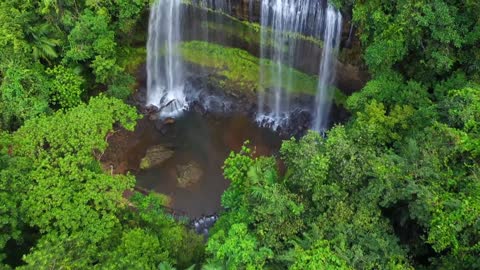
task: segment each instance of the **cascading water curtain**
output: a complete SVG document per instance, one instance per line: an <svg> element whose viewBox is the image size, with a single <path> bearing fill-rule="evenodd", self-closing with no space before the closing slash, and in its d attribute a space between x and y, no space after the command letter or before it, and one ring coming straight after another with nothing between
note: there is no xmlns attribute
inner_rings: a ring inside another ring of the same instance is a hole
<svg viewBox="0 0 480 270"><path fill-rule="evenodd" d="M334 80L336 57L339 48L342 16L333 6L322 1L316 0L261 0L261 58L272 60L273 64L261 64L260 75L260 85L272 85L271 82L275 82L273 89L258 89L258 109L257 120L260 124L275 128L287 122L289 115L295 108L290 108L290 93L285 89L291 89L292 79L292 70L288 68L294 66L297 49L295 33L322 39L324 44L319 74L318 92L316 96L313 114L314 118L312 128L319 131L327 127L328 121L328 116L332 97L330 89ZM302 55L309 55L309 51L302 51Z"/></svg>
<svg viewBox="0 0 480 270"><path fill-rule="evenodd" d="M320 132L324 132L328 127L328 119L333 98L332 84L334 84L337 57L339 49L342 25L342 18L341 13L329 4L326 9L323 36L323 45L322 58L320 66L318 88L316 97L313 127L313 129Z"/></svg>
<svg viewBox="0 0 480 270"><path fill-rule="evenodd" d="M260 75L261 85L270 85L273 80L275 87L272 89L260 89L258 92L258 102L259 108L257 116L257 120L260 124L276 128L288 119L290 108L290 93L284 90L291 88L292 80L292 71L287 67L292 67L295 60L296 40L291 33L302 33L309 30L308 22L310 13L314 15L314 11L319 9L319 1L311 0L262 0L261 5L261 58L273 60L273 65L264 65L265 61L262 61ZM321 19L321 16L317 16L314 20ZM316 25L321 25L321 21L318 21Z"/></svg>
<svg viewBox="0 0 480 270"><path fill-rule="evenodd" d="M182 0L157 0L151 7L149 22L149 27L147 47L147 105L154 105L161 109L160 114L163 117L174 117L180 114L186 109L188 105L186 101L184 90L184 72L182 62L179 56L179 44L181 40L181 34L180 32Z"/></svg>

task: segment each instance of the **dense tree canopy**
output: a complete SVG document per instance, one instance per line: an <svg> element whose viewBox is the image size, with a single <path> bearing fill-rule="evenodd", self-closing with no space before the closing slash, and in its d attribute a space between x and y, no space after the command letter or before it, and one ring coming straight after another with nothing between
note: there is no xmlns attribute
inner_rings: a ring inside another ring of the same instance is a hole
<svg viewBox="0 0 480 270"><path fill-rule="evenodd" d="M137 194L127 200L123 192L132 190L135 181L132 175L112 175L101 167L99 160L107 147L106 137L121 128L132 131L139 117L136 110L115 97L124 98L131 92L132 77L125 70L123 57L135 40L130 37L149 1L25 1L9 0L0 2L0 110L0 231L0 268L17 267L27 269L155 269L162 263L185 268L200 260L203 255L202 239L190 232L166 213L163 206L167 203L161 196L151 195L147 197ZM90 96L102 91L106 93L95 97Z"/></svg>
<svg viewBox="0 0 480 270"><path fill-rule="evenodd" d="M182 265L189 264L193 258L201 257L201 240L190 234L179 224L165 214L161 197L134 196L130 202L123 197L124 190L133 189L134 179L129 175L111 175L103 171L98 160L107 147L105 139L107 133L114 132L114 124L132 130L138 117L134 109L115 98L97 97L91 99L89 103L78 106L71 110L57 112L53 115L40 117L29 120L18 130L11 134L2 134L2 170L0 176L2 190L9 191L2 194L2 231L11 232L2 238L2 247L10 240L14 241L19 245L27 238L34 238L37 243L31 253L24 257L27 269L62 268L88 268L96 265L102 268L115 269L141 265L147 268L152 268L164 261ZM185 249L198 249L187 256L183 253ZM128 209L129 205L136 207L137 211L133 212ZM185 238L189 238L187 246Z"/></svg>
<svg viewBox="0 0 480 270"><path fill-rule="evenodd" d="M0 53L1 94L0 101L2 112L1 127L8 130L15 130L26 120L42 114L49 113L49 109L68 108L87 100L86 87L90 92L97 88L108 88L107 94L124 99L130 92L129 88L133 80L120 63L125 51L135 39L130 38L134 27L148 3L148 0L125 1L26 1L8 0L0 2L0 34L0 45L2 49Z"/></svg>
<svg viewBox="0 0 480 270"><path fill-rule="evenodd" d="M480 33L479 4L475 1L445 1L423 2L406 0L393 2L369 1L334 1L346 11L353 10L353 16L364 51L364 58L373 78L361 91L349 97L346 106L353 116L348 123L333 127L324 138L313 132L298 140L284 141L280 154L286 172L282 174L273 160L253 157L247 147L238 154L232 154L225 164L225 176L233 182L223 197L223 205L227 210L216 226L217 231L209 241L218 251L229 246L229 239L223 239L219 248L217 240L235 227L246 223L248 230L242 234L255 236L257 250L267 249L272 253L257 264L274 268L313 269L480 269L479 150L478 116L480 91L479 78ZM224 254L212 253L212 261L228 261ZM239 268L252 266L251 262L246 258ZM237 245L236 255L242 251L241 245Z"/></svg>
<svg viewBox="0 0 480 270"><path fill-rule="evenodd" d="M347 122L335 125L323 136L314 132L284 141L277 156L259 157L247 142L239 152L232 152L224 163L224 176L232 183L222 196L223 213L211 231L208 241L165 212L166 199L160 194L143 195L131 192L136 182L133 175L115 175L101 167L100 160L108 146L106 138L120 129L133 130L140 115L123 101L131 94L134 81L129 66L135 43L145 43L142 26L150 0L44 0L38 1L2 0L0 7L0 269L41 269L480 269L480 2L475 0L332 1L351 19L361 44L363 59L372 79L361 90L348 97L344 107L352 116Z"/></svg>

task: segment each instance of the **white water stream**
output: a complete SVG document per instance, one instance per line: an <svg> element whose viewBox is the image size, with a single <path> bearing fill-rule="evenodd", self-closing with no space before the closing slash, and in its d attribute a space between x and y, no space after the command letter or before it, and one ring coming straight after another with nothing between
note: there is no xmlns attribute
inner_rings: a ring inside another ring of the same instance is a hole
<svg viewBox="0 0 480 270"><path fill-rule="evenodd" d="M184 92L184 72L182 63L178 53L178 44L181 40L181 16L182 0L158 0L152 5L150 14L149 25L149 30L147 46L147 105L154 105L161 109L160 113L162 117L174 117L180 115L188 106Z"/></svg>

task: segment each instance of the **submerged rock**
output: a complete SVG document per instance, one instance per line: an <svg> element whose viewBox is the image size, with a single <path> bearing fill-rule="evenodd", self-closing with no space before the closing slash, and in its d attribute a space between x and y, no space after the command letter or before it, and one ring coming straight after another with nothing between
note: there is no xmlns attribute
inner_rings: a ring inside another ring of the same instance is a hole
<svg viewBox="0 0 480 270"><path fill-rule="evenodd" d="M172 157L174 153L174 151L162 145L151 146L147 151L146 156L141 160L140 165L140 169L144 169L143 170L159 166Z"/></svg>
<svg viewBox="0 0 480 270"><path fill-rule="evenodd" d="M169 117L163 120L163 124L168 125L176 124L174 123L176 122L175 118L171 117Z"/></svg>
<svg viewBox="0 0 480 270"><path fill-rule="evenodd" d="M159 113L153 113L155 114L151 114L148 116L149 120L154 121L159 120L160 118L160 117Z"/></svg>
<svg viewBox="0 0 480 270"><path fill-rule="evenodd" d="M203 174L203 172L199 164L195 162L191 162L185 165L178 165L177 168L177 178L178 186L182 188L186 188L198 182Z"/></svg>
<svg viewBox="0 0 480 270"><path fill-rule="evenodd" d="M147 105L144 109L145 114L155 114L160 112L160 108L155 105Z"/></svg>
<svg viewBox="0 0 480 270"><path fill-rule="evenodd" d="M197 234L203 234L206 238L208 235L210 230L218 219L218 217L215 213L214 215L208 216L203 216L198 219L192 220L194 221L190 224L194 227L193 228Z"/></svg>

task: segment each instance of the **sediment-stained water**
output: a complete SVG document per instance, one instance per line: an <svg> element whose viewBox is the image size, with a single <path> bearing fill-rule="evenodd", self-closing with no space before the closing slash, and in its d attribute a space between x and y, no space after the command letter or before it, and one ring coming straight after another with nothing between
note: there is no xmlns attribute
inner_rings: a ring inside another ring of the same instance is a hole
<svg viewBox="0 0 480 270"><path fill-rule="evenodd" d="M259 127L251 120L243 116L213 117L207 117L194 113L187 113L166 129L163 134L155 129L151 124L138 135L142 144L136 147L141 153L135 156L142 156L150 146L161 144L171 148L175 152L173 156L159 167L136 172L137 185L145 189L169 195L172 200L171 208L192 218L197 218L203 215L211 215L221 211L220 199L224 191L230 183L223 176L222 166L231 151L239 151L246 140L250 140L251 147L255 149L257 155L268 155L278 152L281 140L271 130ZM192 163L198 164L201 171L201 175L199 181L187 187L181 187L178 182L179 168Z"/></svg>

